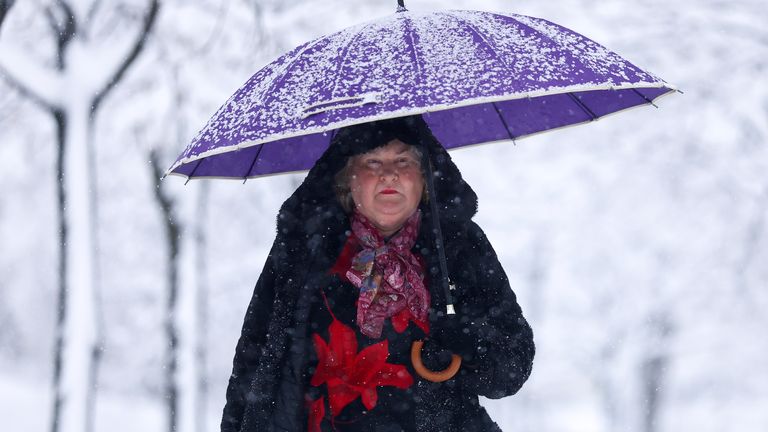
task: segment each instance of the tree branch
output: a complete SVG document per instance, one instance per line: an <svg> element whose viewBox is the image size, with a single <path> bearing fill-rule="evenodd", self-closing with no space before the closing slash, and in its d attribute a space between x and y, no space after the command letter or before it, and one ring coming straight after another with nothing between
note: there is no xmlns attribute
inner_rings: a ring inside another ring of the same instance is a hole
<svg viewBox="0 0 768 432"><path fill-rule="evenodd" d="M53 36L57 44L57 66L59 70L64 70L66 66L65 63L65 53L69 44L78 32L77 20L74 12L71 6L63 0L58 0L55 5L51 5L45 8L45 14L47 19Z"/></svg>
<svg viewBox="0 0 768 432"><path fill-rule="evenodd" d="M60 78L54 71L37 65L29 61L24 54L9 46L0 48L0 77L4 78L6 82L26 97L47 111L55 111L60 106L59 91L61 89Z"/></svg>
<svg viewBox="0 0 768 432"><path fill-rule="evenodd" d="M10 9L13 5L14 4L14 0L0 0L0 30L2 27L2 25Z"/></svg>
<svg viewBox="0 0 768 432"><path fill-rule="evenodd" d="M115 72L107 82L103 89L95 95L92 105L92 110L95 112L103 100L108 94L123 77L142 51L151 32L156 21L160 6L158 0L150 0L149 9L145 17L141 30L137 36L137 38L132 47L117 68Z"/></svg>
<svg viewBox="0 0 768 432"><path fill-rule="evenodd" d="M92 3L90 8L89 9L86 14L86 18L85 19L86 23L91 23L98 12L102 5L102 1L101 0L97 0Z"/></svg>

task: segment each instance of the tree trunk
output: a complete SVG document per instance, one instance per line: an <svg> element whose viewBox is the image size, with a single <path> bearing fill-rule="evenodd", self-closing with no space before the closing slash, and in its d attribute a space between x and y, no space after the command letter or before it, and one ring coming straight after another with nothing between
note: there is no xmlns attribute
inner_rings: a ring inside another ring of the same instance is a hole
<svg viewBox="0 0 768 432"><path fill-rule="evenodd" d="M95 269L95 227L94 222L95 194L92 188L92 162L89 154L90 104L75 100L70 102L66 110L54 114L57 122L59 142L59 179L60 231L61 247L63 252L59 272L62 277L59 289L59 304L54 373L54 414L52 420L52 431L90 431L92 427L93 394L97 354L96 343L97 339Z"/></svg>
<svg viewBox="0 0 768 432"><path fill-rule="evenodd" d="M94 118L98 106L120 81L142 51L158 15L159 0L150 0L142 28L122 60L114 65L114 72L99 89L90 80L94 68L102 68L103 64L88 64L89 40L77 36L89 33L81 29L81 23L88 27L91 17L76 17L77 10L66 0L39 4L40 13L45 15L56 48L55 71L49 82L22 78L28 71L6 67L14 62L0 63L0 69L9 82L25 96L53 115L57 131L57 192L59 243L60 250L57 324L54 346L53 397L51 432L87 432L92 429L96 384L100 354L99 341L99 300L97 288L97 261L95 167L92 137ZM13 4L14 0L0 0L0 25ZM39 77L47 77L51 65L42 65ZM69 50L74 41L79 53L72 57ZM55 85L61 90L60 94L48 90Z"/></svg>
<svg viewBox="0 0 768 432"><path fill-rule="evenodd" d="M655 316L651 324L652 333L646 357L642 363L640 372L642 381L641 389L644 406L642 413L642 431L647 432L654 432L658 429L657 425L662 397L662 391L666 368L669 361L668 348L669 339L672 332L672 326L667 313L660 313Z"/></svg>
<svg viewBox="0 0 768 432"><path fill-rule="evenodd" d="M197 337L197 342L195 354L197 378L197 387L195 405L195 411L196 416L194 432L207 432L207 406L208 390L207 373L208 309L208 274L206 254L207 244L206 228L209 185L206 180L200 183L199 197L197 203L195 222L195 248L196 254L195 258L196 284L196 308L197 316L195 333Z"/></svg>
<svg viewBox="0 0 768 432"><path fill-rule="evenodd" d="M661 384L663 380L663 375L667 360L666 356L659 355L647 358L643 364L642 368L643 384L642 389L644 397L645 408L643 411L642 430L645 432L655 432L657 429Z"/></svg>
<svg viewBox="0 0 768 432"><path fill-rule="evenodd" d="M63 358L64 336L64 324L66 320L67 302L67 287L65 282L66 270L66 259L67 227L65 214L66 202L66 196L62 174L64 170L64 159L66 140L67 119L64 112L58 110L52 113L56 123L57 154L55 182L56 180L57 208L58 212L57 217L59 241L58 283L57 314L54 348L54 366L52 387L54 395L53 399L51 431L58 432L62 401L61 392L61 381Z"/></svg>
<svg viewBox="0 0 768 432"><path fill-rule="evenodd" d="M197 416L205 407L198 406L199 396L200 367L198 354L203 342L199 333L199 282L197 263L200 253L199 249L200 244L196 235L199 222L195 220L186 220L181 237L181 249L178 258L180 270L178 274L179 298L175 315L179 337L179 363L178 372L175 378L176 386L179 390L178 410L180 414L176 431L187 432L192 432L197 429L196 424ZM200 197L199 183L192 187L187 186L183 193L184 210L183 214L194 218Z"/></svg>
<svg viewBox="0 0 768 432"><path fill-rule="evenodd" d="M176 324L179 286L179 265L178 261L180 245L180 231L175 219L173 202L159 182L160 177L159 158L154 151L150 151L151 174L155 181L155 198L160 208L164 227L167 252L167 291L166 302L165 331L167 343L165 358L165 396L168 415L168 431L173 432L177 430L178 396L179 392L176 380L178 365L178 329Z"/></svg>

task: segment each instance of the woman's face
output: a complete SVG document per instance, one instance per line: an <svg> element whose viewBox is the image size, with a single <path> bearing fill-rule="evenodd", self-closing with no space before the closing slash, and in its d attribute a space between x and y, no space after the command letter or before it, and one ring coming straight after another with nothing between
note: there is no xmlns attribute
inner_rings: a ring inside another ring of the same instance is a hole
<svg viewBox="0 0 768 432"><path fill-rule="evenodd" d="M356 208L375 225L381 234L386 237L395 233L414 212L418 207L424 187L424 182L419 159L411 146L395 139L383 146L352 158L350 170L350 189Z"/></svg>

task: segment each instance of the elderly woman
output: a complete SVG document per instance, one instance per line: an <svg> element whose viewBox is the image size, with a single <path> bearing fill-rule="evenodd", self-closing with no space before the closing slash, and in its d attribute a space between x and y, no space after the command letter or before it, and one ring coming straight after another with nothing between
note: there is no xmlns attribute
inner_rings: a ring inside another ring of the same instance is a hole
<svg viewBox="0 0 768 432"><path fill-rule="evenodd" d="M283 205L277 219L277 236L251 299L237 347L222 422L222 431L499 431L478 401L479 395L497 399L517 392L530 374L534 352L532 334L493 250L481 229L471 219L476 212L477 197L420 116L362 124L341 129L295 193ZM446 314L445 296L441 290L441 272L430 200L436 200L449 278L455 286L455 315ZM412 343L425 340L420 359L428 370L443 370L457 354L462 359L458 372L448 379L436 380L411 360ZM424 175L433 175L421 162L426 153L434 178L434 197L426 192Z"/></svg>

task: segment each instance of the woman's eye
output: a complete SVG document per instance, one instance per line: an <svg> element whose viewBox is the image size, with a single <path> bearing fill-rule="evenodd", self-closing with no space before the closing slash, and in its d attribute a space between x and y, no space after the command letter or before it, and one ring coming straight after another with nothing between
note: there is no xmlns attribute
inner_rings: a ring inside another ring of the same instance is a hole
<svg viewBox="0 0 768 432"><path fill-rule="evenodd" d="M368 166L370 168L378 168L382 165L381 161L370 159L372 160L366 160L366 166Z"/></svg>

